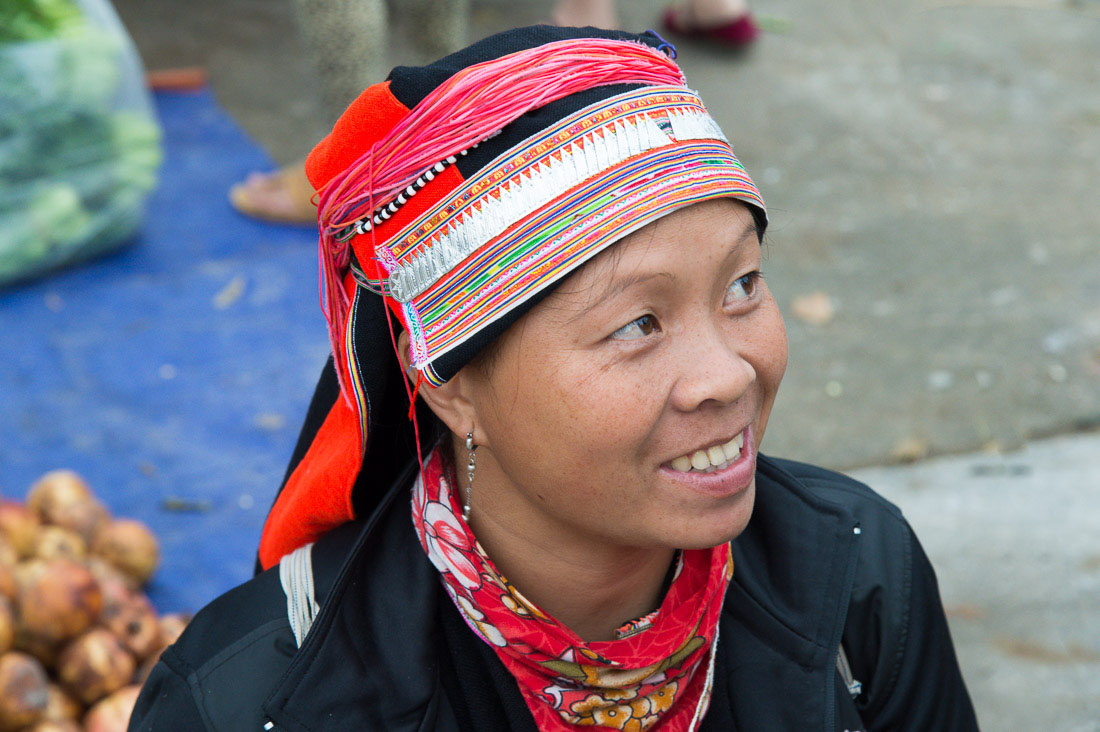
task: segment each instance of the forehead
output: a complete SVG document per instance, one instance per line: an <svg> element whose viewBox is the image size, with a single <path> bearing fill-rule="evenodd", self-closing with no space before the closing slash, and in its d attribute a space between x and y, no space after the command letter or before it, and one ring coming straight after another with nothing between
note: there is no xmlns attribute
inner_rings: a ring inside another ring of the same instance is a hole
<svg viewBox="0 0 1100 732"><path fill-rule="evenodd" d="M720 199L698 203L675 211L630 234L580 268L567 279L550 298L574 297L585 294L596 296L607 286L670 267L681 270L704 265L718 257L724 257L735 250L744 255L751 255L759 251L758 229L751 211L745 204L733 199Z"/></svg>

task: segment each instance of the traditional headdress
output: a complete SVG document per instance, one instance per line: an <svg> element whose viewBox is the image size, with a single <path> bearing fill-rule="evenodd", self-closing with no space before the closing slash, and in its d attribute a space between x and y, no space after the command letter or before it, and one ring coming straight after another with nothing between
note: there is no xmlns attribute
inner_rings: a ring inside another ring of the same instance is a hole
<svg viewBox="0 0 1100 732"><path fill-rule="evenodd" d="M333 359L320 382L283 487L269 515L260 544L260 562L267 568L287 553L368 509L417 453L405 419L409 396L393 350L395 328L406 329L417 373L432 385L444 383L573 271L629 233L673 211L701 201L731 196L748 204L761 232L767 223L763 201L721 131L670 56L675 52L655 34L635 35L623 32L538 26L501 33L425 67L401 67L357 98L307 159L307 174L318 191L322 303L332 339Z"/></svg>

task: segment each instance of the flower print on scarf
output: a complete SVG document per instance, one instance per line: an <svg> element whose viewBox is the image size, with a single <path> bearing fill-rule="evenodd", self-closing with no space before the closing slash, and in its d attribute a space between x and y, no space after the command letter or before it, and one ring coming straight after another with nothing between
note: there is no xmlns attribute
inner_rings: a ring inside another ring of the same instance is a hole
<svg viewBox="0 0 1100 732"><path fill-rule="evenodd" d="M641 725L640 720L634 719L630 706L611 704L607 703L596 695L592 694L583 701L574 703L571 707L579 714L569 721L578 726L596 726L633 732L644 729ZM586 713L581 713L583 709Z"/></svg>
<svg viewBox="0 0 1100 732"><path fill-rule="evenodd" d="M483 640L494 646L503 647L507 646L507 642L499 630L494 626L485 621L485 615L476 608L465 598L455 595L454 598L467 622Z"/></svg>
<svg viewBox="0 0 1100 732"><path fill-rule="evenodd" d="M647 696L638 697L635 690L609 690L589 694L586 698L571 705L569 709L572 714L564 715L569 722L578 726L598 726L622 730L626 732L642 732L655 726L663 712L670 708L678 690L678 683L674 681L650 692Z"/></svg>
<svg viewBox="0 0 1100 732"><path fill-rule="evenodd" d="M422 500L422 480L417 481L417 495L414 499L413 505L415 524L428 557L441 573L451 575L468 591L478 590L482 585L482 578L476 566L468 556L474 551L467 534L451 507L449 482L445 478L439 477L439 500Z"/></svg>
<svg viewBox="0 0 1100 732"><path fill-rule="evenodd" d="M508 593L504 593L500 595L500 599L503 605L514 614L521 617L530 617L531 613L526 605L520 604L513 596Z"/></svg>
<svg viewBox="0 0 1100 732"><path fill-rule="evenodd" d="M572 714L565 716L567 721L578 726L596 726L622 730L626 732L643 732L654 727L659 720L660 713L669 709L678 689L676 682L672 682L665 687L656 690L647 696L637 697L637 690L608 690L590 694L581 701L575 702L569 707Z"/></svg>
<svg viewBox="0 0 1100 732"><path fill-rule="evenodd" d="M644 696L633 698L627 702L631 709L634 716L641 719L656 715L670 708L679 688L678 681L672 681L654 689Z"/></svg>
<svg viewBox="0 0 1100 732"><path fill-rule="evenodd" d="M637 668L619 668L612 666L611 662L586 648L570 649L558 659L550 659L539 662L539 665L551 670L568 682L577 683L604 689L620 689L641 684L654 684L665 680L664 672L687 658L705 643L705 639L699 636L694 636L687 639L673 655L657 663ZM578 653L583 660L594 661L600 665L576 661ZM686 670L692 671L696 662Z"/></svg>
<svg viewBox="0 0 1100 732"><path fill-rule="evenodd" d="M500 595L500 599L503 605L515 615L526 618L532 617L546 621L550 620L536 605L529 600L502 575L500 578L503 588L506 592Z"/></svg>

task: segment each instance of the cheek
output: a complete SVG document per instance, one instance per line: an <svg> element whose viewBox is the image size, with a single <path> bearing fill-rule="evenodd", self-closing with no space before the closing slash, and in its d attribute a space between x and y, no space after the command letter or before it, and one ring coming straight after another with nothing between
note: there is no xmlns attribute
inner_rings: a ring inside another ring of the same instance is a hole
<svg viewBox="0 0 1100 732"><path fill-rule="evenodd" d="M627 452L633 455L642 449L659 411L658 384L654 383L653 374L623 363L605 364L599 354L577 353L560 361L552 373L547 373L542 383L546 386L541 409L556 414L555 439L569 442L576 454L587 456L589 466L602 464L610 457Z"/></svg>
<svg viewBox="0 0 1100 732"><path fill-rule="evenodd" d="M785 372L788 359L788 344L785 324L774 300L772 300L765 321L762 325L761 344L761 361L764 372L762 378L769 385L777 387Z"/></svg>
<svg viewBox="0 0 1100 732"><path fill-rule="evenodd" d="M659 390L650 377L621 364L606 367L597 354L585 351L552 353L544 350L544 357L527 359L522 372L509 376L512 390L499 389L501 410L494 418L496 431L508 444L511 457L527 463L529 468L557 473L562 478L565 474L594 476L612 468L621 474L623 456L631 458L644 451L647 439L660 412Z"/></svg>
<svg viewBox="0 0 1100 732"><path fill-rule="evenodd" d="M769 297L768 307L764 309L756 329L755 345L751 361L762 389L762 408L758 430L758 437L762 437L770 411L786 369L788 358L788 345L784 321L774 300Z"/></svg>

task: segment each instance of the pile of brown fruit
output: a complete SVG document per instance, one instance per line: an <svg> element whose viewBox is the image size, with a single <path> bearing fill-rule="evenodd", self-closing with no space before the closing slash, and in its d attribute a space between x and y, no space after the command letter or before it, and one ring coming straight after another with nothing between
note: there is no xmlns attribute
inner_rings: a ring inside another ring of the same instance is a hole
<svg viewBox="0 0 1100 732"><path fill-rule="evenodd" d="M157 540L146 526L133 520L112 518L79 475L70 471L54 471L43 476L31 489L24 504L0 499L0 732L112 732L125 730L142 682L166 646L177 639L187 620L179 615L158 616L141 589L156 569L159 553Z"/></svg>

